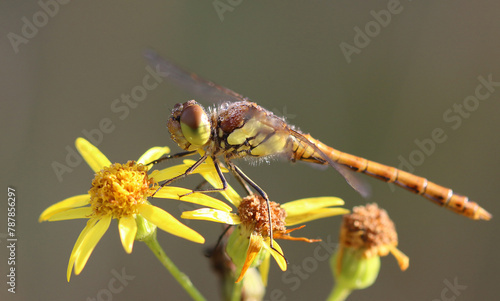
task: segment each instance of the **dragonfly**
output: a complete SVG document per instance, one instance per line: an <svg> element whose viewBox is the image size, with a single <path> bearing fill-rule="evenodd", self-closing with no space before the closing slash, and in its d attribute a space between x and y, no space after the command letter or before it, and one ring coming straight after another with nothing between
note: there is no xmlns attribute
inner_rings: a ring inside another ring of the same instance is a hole
<svg viewBox="0 0 500 301"><path fill-rule="evenodd" d="M188 175L209 157L213 160L216 169L222 183L222 190L227 188L227 183L220 169L219 157L223 158L225 163L249 192L247 183L253 188L267 201L269 214L269 199L266 193L237 166L233 163L233 159L248 158L264 158L270 156L281 155L293 162L301 161L330 166L340 172L351 186L364 196L368 195L368 189L350 170L368 175L382 181L392 183L409 191L420 195L434 203L466 217L476 220L490 220L492 215L475 202L471 201L468 197L455 193L452 189L439 185L424 178L396 168L343 152L329 146L288 124L285 120L230 89L220 86L197 75L186 71L172 62L161 57L155 51L149 50L144 54L146 58L159 74L175 85L203 99L219 104L208 111L195 100L175 104L167 124L171 137L185 152L165 157L155 161L197 154L201 149L203 156L182 174L170 180L166 184ZM268 227L272 238L272 227ZM270 213L268 217L271 224Z"/></svg>

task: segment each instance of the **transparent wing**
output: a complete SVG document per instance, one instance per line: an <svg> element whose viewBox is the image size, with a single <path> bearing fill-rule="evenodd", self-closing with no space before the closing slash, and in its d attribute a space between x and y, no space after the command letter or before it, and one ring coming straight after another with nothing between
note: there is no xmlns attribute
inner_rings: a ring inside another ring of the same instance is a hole
<svg viewBox="0 0 500 301"><path fill-rule="evenodd" d="M202 99L211 103L233 102L242 101L248 101L249 99L227 88L220 86L197 75L186 71L172 62L163 58L153 50L145 50L144 56L157 73L171 83L190 93L199 98L198 100ZM313 148L321 157L322 159L337 170L355 190L359 192L362 196L367 197L370 193L370 188L366 183L362 181L350 170L346 167L336 163L327 156L316 146L299 132L289 129L291 134L298 138L299 140ZM263 124L267 120L261 120Z"/></svg>
<svg viewBox="0 0 500 301"><path fill-rule="evenodd" d="M199 98L197 101L201 99L213 103L244 101L249 99L227 88L220 86L197 75L184 70L170 61L161 57L153 50L148 50L144 52L144 56L157 73L175 85Z"/></svg>
<svg viewBox="0 0 500 301"><path fill-rule="evenodd" d="M317 154L326 162L336 170L344 177L348 184L365 198L371 195L371 188L369 184L358 177L356 173L355 173L347 167L342 165L335 162L331 159L325 154L313 143L303 135L301 133L294 130L290 129L290 133L299 140L303 143L309 146L314 149Z"/></svg>

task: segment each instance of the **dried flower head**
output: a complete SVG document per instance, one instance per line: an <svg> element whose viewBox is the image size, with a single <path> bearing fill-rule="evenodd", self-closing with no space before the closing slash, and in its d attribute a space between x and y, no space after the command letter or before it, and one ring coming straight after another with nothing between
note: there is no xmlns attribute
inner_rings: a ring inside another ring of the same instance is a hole
<svg viewBox="0 0 500 301"><path fill-rule="evenodd" d="M192 211L187 211L182 214L181 218L204 220L238 226L230 237L226 250L237 267L237 281L241 281L248 268L259 265L264 283L266 283L270 256L274 258L283 271L287 269L287 263L283 256L283 251L275 239L297 240L308 242L314 242L319 240L300 237L293 237L288 234L303 227L303 226L287 230L285 226L291 226L322 218L349 213L345 208L331 207L345 204L341 199L333 197L321 197L301 199L280 205L274 202L270 202L273 231L273 243L274 249L270 248L268 209L265 199L257 195L251 195L242 199L230 186L222 193L230 202L238 208L238 214L220 211L215 209L203 208ZM214 174L201 174L215 187L220 186L218 176Z"/></svg>
<svg viewBox="0 0 500 301"><path fill-rule="evenodd" d="M264 237L269 236L269 227L268 208L265 199L259 196L251 195L244 198L238 208L238 214L242 224L252 227L254 232ZM276 202L270 202L273 233L282 233L286 231L285 223L285 219L287 215L286 211Z"/></svg>
<svg viewBox="0 0 500 301"><path fill-rule="evenodd" d="M375 204L369 204L365 206L354 207L351 214L344 215L340 233L340 243L339 247L331 259L330 262L336 284L328 300L344 300L354 290L364 289L372 285L378 276L380 268L380 256L385 256L389 253L393 254L397 260L401 270L407 270L409 263L409 258L397 249L398 239L394 224L385 210L381 209Z"/></svg>
<svg viewBox="0 0 500 301"><path fill-rule="evenodd" d="M394 223L389 217L386 211L378 207L377 204L368 204L365 206L354 207L351 214L344 215L340 233L340 241L343 246L363 250L363 256L368 258L376 255L385 256L390 252L394 252L402 270L405 270L408 266L408 259L399 256L400 251L395 251L398 244L398 238Z"/></svg>

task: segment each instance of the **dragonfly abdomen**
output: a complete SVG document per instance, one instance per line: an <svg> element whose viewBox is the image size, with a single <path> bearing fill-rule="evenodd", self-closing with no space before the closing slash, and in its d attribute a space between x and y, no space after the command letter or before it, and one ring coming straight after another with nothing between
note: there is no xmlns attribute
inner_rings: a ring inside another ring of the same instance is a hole
<svg viewBox="0 0 500 301"><path fill-rule="evenodd" d="M423 177L417 176L399 169L336 150L307 135L305 135L321 152L334 162L345 166L357 172L363 173L386 182L392 183L414 193L421 195L434 203L457 213L473 219L481 219L488 220L491 218L491 214L465 196L454 193L452 189L444 187L430 181ZM324 164L329 164L321 158L321 154L317 154L311 146L302 146L297 149L295 153L301 155L295 159Z"/></svg>

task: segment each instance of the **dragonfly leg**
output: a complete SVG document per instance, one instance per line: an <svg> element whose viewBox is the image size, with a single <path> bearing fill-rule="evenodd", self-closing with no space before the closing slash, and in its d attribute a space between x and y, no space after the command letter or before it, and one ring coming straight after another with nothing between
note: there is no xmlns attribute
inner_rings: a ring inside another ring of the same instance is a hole
<svg viewBox="0 0 500 301"><path fill-rule="evenodd" d="M169 179L162 183L158 189L154 192L152 196L154 197L154 196L160 189L169 184L190 174L200 165L207 159L207 154L205 154L197 161L191 166L182 174L173 178ZM181 154L185 154L185 156L187 156L187 152L185 153L179 153Z"/></svg>
<svg viewBox="0 0 500 301"><path fill-rule="evenodd" d="M229 160L226 159L226 162L231 170L239 176L247 183L253 188L265 199L267 206L268 211L269 229L270 244L270 248L275 251L279 254L288 262L282 253L275 249L273 245L273 234L272 223L271 208L269 199L266 193L254 182L245 174L243 173L241 169L234 164Z"/></svg>
<svg viewBox="0 0 500 301"><path fill-rule="evenodd" d="M227 181L223 175L222 171L220 169L221 164L216 157L212 157L212 158L214 162L214 166L222 183L222 188L215 188L201 189L202 185L207 182L205 181L203 182L199 185L192 191L189 193L182 195L183 196L191 194L195 192L206 193L218 192L223 191L227 189L228 185ZM236 174L233 170L233 173L238 181L243 187L249 196L252 194L250 188L242 177L237 173Z"/></svg>
<svg viewBox="0 0 500 301"><path fill-rule="evenodd" d="M235 171L231 169L233 172L233 174L240 184L244 189L248 196L252 194L252 192L250 188L247 183L238 173L234 172Z"/></svg>
<svg viewBox="0 0 500 301"><path fill-rule="evenodd" d="M216 157L211 157L214 162L214 166L220 179L222 183L222 188L211 188L199 190L193 190L190 192L180 196L180 197L184 196L189 195L195 192L203 193L207 193L220 192L226 190L228 186L227 180L225 178L220 168L220 164ZM207 155L205 154L204 156L206 160ZM196 165L197 161L195 164Z"/></svg>
<svg viewBox="0 0 500 301"><path fill-rule="evenodd" d="M146 165L156 164L170 159L180 158L192 155L196 153L196 151L185 151L187 152L182 152L171 155L166 155L158 159L145 164Z"/></svg>

